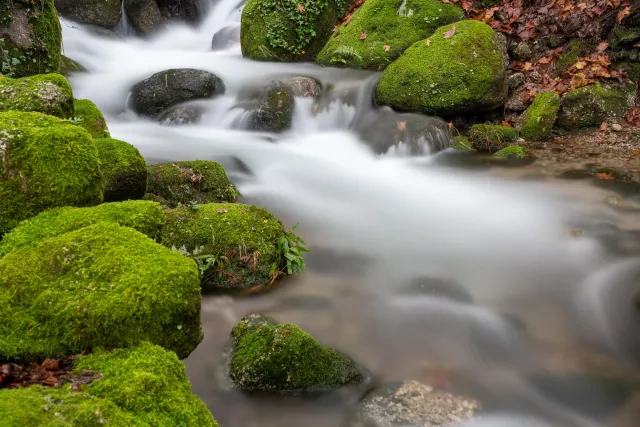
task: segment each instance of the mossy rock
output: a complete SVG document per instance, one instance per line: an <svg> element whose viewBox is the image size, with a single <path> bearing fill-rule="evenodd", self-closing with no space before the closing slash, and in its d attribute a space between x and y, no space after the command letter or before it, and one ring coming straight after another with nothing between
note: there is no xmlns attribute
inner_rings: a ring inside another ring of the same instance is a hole
<svg viewBox="0 0 640 427"><path fill-rule="evenodd" d="M294 98L292 90L282 82L274 81L262 90L258 100L258 105L250 115L249 124L249 129L270 132L280 132L288 129L291 125L294 107Z"/></svg>
<svg viewBox="0 0 640 427"><path fill-rule="evenodd" d="M410 47L394 62L385 69L376 87L376 100L378 104L387 105L399 110L420 112L428 114L447 115L469 112L487 111L503 105L507 96L506 59L506 44L502 35L497 35L489 25L474 20L468 20L441 27L427 40L418 41ZM452 29L455 24L455 33L450 36Z"/></svg>
<svg viewBox="0 0 640 427"><path fill-rule="evenodd" d="M67 356L98 347L125 347L144 341L149 341L173 351L181 358L187 357L202 340L200 317L201 299L197 266L193 261L156 243L140 232L111 222L101 222L83 228L43 240L35 246L26 250L11 252L0 259L0 304L13 309L0 312L0 360L19 361L41 360L45 358Z"/></svg>
<svg viewBox="0 0 640 427"><path fill-rule="evenodd" d="M56 11L53 0L41 0L36 4L26 1L0 0L0 33L3 41L1 50L5 52L0 60L0 71L3 75L17 78L39 74L58 72L60 64L62 45L62 39L60 23Z"/></svg>
<svg viewBox="0 0 640 427"><path fill-rule="evenodd" d="M568 42L563 52L555 62L556 71L559 73L564 73L568 66L575 64L579 59L579 58L587 55L591 49L591 45L587 40L581 39L575 39Z"/></svg>
<svg viewBox="0 0 640 427"><path fill-rule="evenodd" d="M10 78L0 78L0 111L12 110L26 112L38 112L62 118L72 118L74 113L74 103L72 89L68 81L60 74L46 74L16 79Z"/></svg>
<svg viewBox="0 0 640 427"><path fill-rule="evenodd" d="M104 203L97 206L85 208L65 207L55 208L41 213L36 216L23 221L0 241L0 257L12 252L27 250L34 247L41 241L45 239L58 236L100 222L111 222L135 229L155 240L165 219L164 212L158 203L151 201L140 201Z"/></svg>
<svg viewBox="0 0 640 427"><path fill-rule="evenodd" d="M355 12L347 25L343 25L336 30L316 58L317 63L327 66L344 66L348 67L381 70L396 59L412 44L429 36L439 27L463 19L465 15L459 6L452 4L445 4L438 0L368 0Z"/></svg>
<svg viewBox="0 0 640 427"><path fill-rule="evenodd" d="M468 138L462 135L456 135L452 140L452 147L460 151L475 151L475 150L470 142Z"/></svg>
<svg viewBox="0 0 640 427"><path fill-rule="evenodd" d="M560 108L556 122L557 126L570 130L579 128L600 126L602 122L611 119L621 119L625 117L628 110L635 105L636 95L636 85L631 83L621 86L615 86L596 83L567 92L561 97Z"/></svg>
<svg viewBox="0 0 640 427"><path fill-rule="evenodd" d="M353 361L335 350L323 346L309 334L292 324L277 324L270 318L255 314L244 317L231 331L234 347L229 366L229 377L238 388L251 392L269 392L282 394L320 393L330 391L346 385L360 383L366 378L358 369Z"/></svg>
<svg viewBox="0 0 640 427"><path fill-rule="evenodd" d="M109 138L110 136L104 116L98 108L92 101L85 99L76 99L73 104L74 106L74 117L78 120L78 124L85 129L95 138Z"/></svg>
<svg viewBox="0 0 640 427"><path fill-rule="evenodd" d="M630 61L625 60L621 61L617 61L613 64L615 69L623 71L627 73L628 77L632 80L636 82L640 82L640 61ZM640 52L638 52L638 57L640 60Z"/></svg>
<svg viewBox="0 0 640 427"><path fill-rule="evenodd" d="M146 192L147 184L147 167L144 159L137 149L132 145L124 141L108 138L95 139L101 163L101 167L106 184L104 192L104 202L111 202L129 200L137 200L142 198Z"/></svg>
<svg viewBox="0 0 640 427"><path fill-rule="evenodd" d="M147 342L143 342L134 347L109 351L100 350L92 354L80 357L74 362L73 373L93 372L95 377L87 384L83 384L80 390L72 388L68 383L56 388L37 385L14 389L0 389L0 419L3 426L75 426L104 425L116 427L194 426L219 427L202 401L193 394L182 362L171 352Z"/></svg>
<svg viewBox="0 0 640 427"><path fill-rule="evenodd" d="M493 158L510 159L524 159L528 157L526 151L521 147L517 145L510 145L506 147L493 154Z"/></svg>
<svg viewBox="0 0 640 427"><path fill-rule="evenodd" d="M63 55L61 58L59 69L59 73L64 76L67 77L75 73L83 72L87 71L86 68L77 62Z"/></svg>
<svg viewBox="0 0 640 427"><path fill-rule="evenodd" d="M0 112L0 237L23 220L51 208L62 206L89 206L102 202L105 183L102 174L96 144L86 130L57 118L39 113L7 112Z"/></svg>
<svg viewBox="0 0 640 427"><path fill-rule="evenodd" d="M163 199L173 207L185 204L199 204L217 202L234 202L239 194L233 185L229 181L224 169L219 163L205 160L197 160L157 164L148 167L148 175L147 192Z"/></svg>
<svg viewBox="0 0 640 427"><path fill-rule="evenodd" d="M283 226L279 220L265 209L242 204L209 203L186 208L179 208L165 212L167 218L161 233L160 242L171 249L196 259L200 268L202 289L206 291L235 291L265 285L270 281L272 265L278 262L277 249L277 242L284 232Z"/></svg>
<svg viewBox="0 0 640 427"><path fill-rule="evenodd" d="M55 0L55 6L57 10L62 16L79 23L96 25L107 28L114 28L121 20L121 0L103 0L99 1L91 0Z"/></svg>
<svg viewBox="0 0 640 427"><path fill-rule="evenodd" d="M495 153L506 147L508 143L518 139L518 133L516 129L509 127L497 125L492 125L478 124L473 126L470 131L470 138L473 148L480 152L484 152Z"/></svg>
<svg viewBox="0 0 640 427"><path fill-rule="evenodd" d="M280 2L273 0L249 0L242 11L241 20L241 43L242 55L254 60L291 62L300 61L312 61L328 40L334 27L343 16L351 0L324 0L320 1L304 0L293 2Z"/></svg>
<svg viewBox="0 0 640 427"><path fill-rule="evenodd" d="M533 102L518 119L518 127L520 131L520 136L525 139L534 141L546 139L550 136L560 107L560 96L555 92L542 92L536 96Z"/></svg>

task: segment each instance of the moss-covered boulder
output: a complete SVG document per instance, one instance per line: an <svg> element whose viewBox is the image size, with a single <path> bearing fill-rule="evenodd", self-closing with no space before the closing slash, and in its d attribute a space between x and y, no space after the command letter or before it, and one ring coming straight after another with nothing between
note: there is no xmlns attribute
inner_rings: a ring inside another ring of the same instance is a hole
<svg viewBox="0 0 640 427"><path fill-rule="evenodd" d="M113 28L120 22L121 16L121 0L103 0L99 1L91 0L55 0L55 6L57 10L62 16L78 23L98 25L106 28Z"/></svg>
<svg viewBox="0 0 640 427"><path fill-rule="evenodd" d="M74 117L78 125L82 126L85 129L95 138L109 138L110 136L105 119L98 107L91 101L86 99L78 99L73 102L74 110Z"/></svg>
<svg viewBox="0 0 640 427"><path fill-rule="evenodd" d="M430 36L439 27L464 19L464 13L459 6L452 4L445 4L438 0L367 0L353 15L348 24L344 24L334 31L330 39L316 58L316 62L328 66L341 66L379 70L383 69L397 58L411 45Z"/></svg>
<svg viewBox="0 0 640 427"><path fill-rule="evenodd" d="M0 0L0 51L0 72L6 76L15 77L23 77L38 74L57 72L59 68L62 48L62 40L60 23L55 9L53 0L42 0L38 2L37 7L31 1L22 1Z"/></svg>
<svg viewBox="0 0 640 427"><path fill-rule="evenodd" d="M160 242L169 248L194 258L200 267L202 287L203 291L235 291L265 285L272 279L272 268L275 263L279 268L278 240L284 233L284 228L280 221L265 209L242 204L223 204L212 203L166 211L167 218L161 233Z"/></svg>
<svg viewBox="0 0 640 427"><path fill-rule="evenodd" d="M255 314L246 316L234 327L231 333L234 347L229 366L229 377L238 388L249 392L257 391L284 394L315 393L330 391L345 385L362 382L365 378L352 360L335 350L323 346L309 334L292 324L279 324L267 317Z"/></svg>
<svg viewBox="0 0 640 427"><path fill-rule="evenodd" d="M516 129L510 127L495 125L478 124L473 126L470 131L470 140L473 148L480 152L484 152L495 153L509 145L509 143L518 139L518 133Z"/></svg>
<svg viewBox="0 0 640 427"><path fill-rule="evenodd" d="M464 151L462 152L470 151L474 151L474 149L471 143L467 137L462 135L458 135L452 138L452 147L459 151Z"/></svg>
<svg viewBox="0 0 640 427"><path fill-rule="evenodd" d="M556 122L558 126L567 129L573 129L598 126L604 121L611 119L620 119L626 116L628 110L635 105L636 93L636 85L631 83L623 86L615 86L596 83L567 92L561 97L560 108Z"/></svg>
<svg viewBox="0 0 640 427"><path fill-rule="evenodd" d="M32 248L11 252L0 259L0 304L13 309L0 311L0 360L14 360L25 361L70 355L97 347L121 347L133 345L142 341L149 341L176 352L179 357L185 358L201 342L200 304L201 300L197 266L193 261L156 243L140 232L111 222L102 222L43 240Z"/></svg>
<svg viewBox="0 0 640 427"><path fill-rule="evenodd" d="M40 241L101 222L111 222L134 229L154 239L156 238L165 218L164 212L157 202L140 200L109 203L105 203L92 207L85 208L65 207L55 208L41 213L36 216L23 221L0 241L0 257L12 252L21 251L35 247Z"/></svg>
<svg viewBox="0 0 640 427"><path fill-rule="evenodd" d="M469 20L441 27L427 39L417 42L410 47L394 62L385 69L376 87L376 101L380 104L389 105L397 110L421 112L427 114L450 115L474 111L487 111L503 105L507 96L506 59L506 44L503 36L495 33L491 27L479 21Z"/></svg>
<svg viewBox="0 0 640 427"><path fill-rule="evenodd" d="M241 22L241 47L243 56L256 60L292 62L313 60L316 55L323 47L330 36L335 25L344 14L351 0L324 0L320 1L304 0L292 2L282 2L274 0L249 0L242 11Z"/></svg>
<svg viewBox="0 0 640 427"><path fill-rule="evenodd" d="M506 147L493 154L492 157L496 158L505 159L523 159L527 157L526 151L521 147L517 145L510 145Z"/></svg>
<svg viewBox="0 0 640 427"><path fill-rule="evenodd" d="M560 106L560 96L555 92L544 92L537 95L533 102L518 119L517 127L519 128L521 137L528 140L542 140L548 138L551 134Z"/></svg>
<svg viewBox="0 0 640 427"><path fill-rule="evenodd" d="M27 112L38 112L58 117L65 118L73 117L74 111L74 103L72 89L69 83L61 74L46 74L17 79L9 78L0 78L0 111L13 110Z"/></svg>
<svg viewBox="0 0 640 427"><path fill-rule="evenodd" d="M88 206L101 202L105 183L101 172L97 146L86 130L57 118L39 113L7 112L0 112L0 237L23 220L48 209L61 206Z"/></svg>
<svg viewBox="0 0 640 427"><path fill-rule="evenodd" d="M222 165L213 161L197 160L195 161L187 161L157 164L148 167L148 175L147 192L161 198L174 207L184 204L199 204L215 202L234 202L238 196L238 192L230 182Z"/></svg>
<svg viewBox="0 0 640 427"><path fill-rule="evenodd" d="M262 90L258 99L256 108L251 112L249 120L249 129L254 130L273 132L279 132L288 129L291 125L294 107L294 98L292 90L282 82L274 81Z"/></svg>
<svg viewBox="0 0 640 427"><path fill-rule="evenodd" d="M142 198L146 192L147 182L147 167L144 159L137 149L132 145L126 142L120 140L108 138L95 139L101 163L101 168L105 181L104 202L113 202L127 200L137 200Z"/></svg>
<svg viewBox="0 0 640 427"><path fill-rule="evenodd" d="M63 55L60 62L59 73L64 76L67 77L75 73L84 72L86 71L86 68L77 62Z"/></svg>
<svg viewBox="0 0 640 427"><path fill-rule="evenodd" d="M192 394L184 365L173 353L153 344L144 342L134 347L109 351L100 350L92 354L80 357L74 363L73 374L92 373L89 383L74 387L68 383L56 388L37 385L15 389L0 389L0 417L3 426L77 426L102 425L123 427L128 426L194 426L219 427L202 401Z"/></svg>

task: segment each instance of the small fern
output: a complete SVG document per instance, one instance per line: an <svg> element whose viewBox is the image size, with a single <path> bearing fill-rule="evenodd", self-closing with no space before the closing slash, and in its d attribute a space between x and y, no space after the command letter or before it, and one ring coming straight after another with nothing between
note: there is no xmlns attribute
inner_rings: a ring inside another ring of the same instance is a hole
<svg viewBox="0 0 640 427"><path fill-rule="evenodd" d="M303 272L305 268L303 253L310 251L302 245L307 245L301 238L294 233L294 231L298 224L295 224L292 228L281 235L277 243L276 255L277 259L271 267L270 272L271 282L273 282L276 278L282 274L296 275Z"/></svg>
<svg viewBox="0 0 640 427"><path fill-rule="evenodd" d="M362 57L353 47L346 45L342 44L337 47L333 52L330 61L334 63L340 63L347 64L345 59L350 58L355 58L358 62L362 62Z"/></svg>
<svg viewBox="0 0 640 427"><path fill-rule="evenodd" d="M218 274L219 280L222 276L222 269L229 261L228 257L223 255L219 256L208 254L195 257L194 258L198 266L198 269L201 277L211 268L218 270Z"/></svg>

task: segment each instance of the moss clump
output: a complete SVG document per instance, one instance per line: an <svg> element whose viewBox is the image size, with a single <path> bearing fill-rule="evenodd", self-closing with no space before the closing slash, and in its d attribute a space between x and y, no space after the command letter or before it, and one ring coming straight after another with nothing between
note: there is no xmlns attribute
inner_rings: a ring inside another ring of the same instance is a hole
<svg viewBox="0 0 640 427"><path fill-rule="evenodd" d="M452 147L460 151L474 151L474 149L470 142L468 138L462 135L458 135L453 138L452 143Z"/></svg>
<svg viewBox="0 0 640 427"><path fill-rule="evenodd" d="M48 209L61 206L88 206L102 202L104 186L96 144L84 129L54 117L38 113L0 112L0 236L7 232L21 221Z"/></svg>
<svg viewBox="0 0 640 427"><path fill-rule="evenodd" d="M292 90L281 82L275 81L264 88L259 98L257 106L250 117L249 124L249 128L253 130L272 132L280 132L288 129L291 125L294 107L294 98Z"/></svg>
<svg viewBox="0 0 640 427"><path fill-rule="evenodd" d="M493 154L493 157L500 158L510 159L514 158L518 159L522 159L528 157L525 151L522 147L515 145L510 145L506 147Z"/></svg>
<svg viewBox="0 0 640 427"><path fill-rule="evenodd" d="M109 222L103 222L44 240L28 250L12 252L0 259L0 305L13 309L0 311L0 360L30 361L75 354L98 347L126 347L144 341L149 341L176 352L179 357L185 358L201 341L200 307L201 299L197 267L193 261L163 247L138 231Z"/></svg>
<svg viewBox="0 0 640 427"><path fill-rule="evenodd" d="M560 107L560 96L555 92L542 92L536 96L533 102L518 119L518 125L521 137L528 140L542 140L550 136Z"/></svg>
<svg viewBox="0 0 640 427"><path fill-rule="evenodd" d="M198 426L219 427L205 406L191 391L184 366L174 354L150 343L144 342L135 347L108 352L100 351L87 356L80 356L75 363L75 371L89 370L100 373L102 378L82 386L82 390L73 390L69 383L59 388L33 386L24 388L0 390L0 418L5 426L56 426L105 425L118 427L141 426Z"/></svg>
<svg viewBox="0 0 640 427"><path fill-rule="evenodd" d="M284 232L284 228L277 218L264 209L242 204L220 204L212 203L195 206L191 208L180 208L168 211L166 222L162 230L160 242L166 246L196 259L201 269L202 290L239 290L269 283L271 266L277 261L277 241Z"/></svg>
<svg viewBox="0 0 640 427"><path fill-rule="evenodd" d="M518 133L516 129L509 127L497 125L491 125L479 124L472 126L470 133L470 138L473 148L481 152L496 152L507 146L509 142L515 141L518 137Z"/></svg>
<svg viewBox="0 0 640 427"><path fill-rule="evenodd" d="M439 27L463 19L465 15L459 5L445 4L438 0L368 0L355 12L347 25L343 25L335 31L320 53L316 56L316 62L328 66L345 66L349 67L381 70L396 59L412 44L429 36ZM362 38L365 33L367 38Z"/></svg>
<svg viewBox="0 0 640 427"><path fill-rule="evenodd" d="M555 64L557 73L563 73L567 67L576 63L581 56L585 56L588 52L590 47L589 43L585 40L581 39L574 39L569 42L566 46L564 51L556 61Z"/></svg>
<svg viewBox="0 0 640 427"><path fill-rule="evenodd" d="M0 244L0 257L12 252L21 251L32 248L44 239L53 237L91 225L101 222L111 222L134 229L154 239L157 237L160 228L164 221L164 211L157 203L150 201L124 201L126 202L105 203L89 208L62 207L49 210L22 222L10 232L6 234Z"/></svg>
<svg viewBox="0 0 640 427"><path fill-rule="evenodd" d="M74 73L85 72L87 69L77 62L67 57L63 56L61 58L59 69L59 73L64 76L67 77Z"/></svg>
<svg viewBox="0 0 640 427"><path fill-rule="evenodd" d="M503 104L507 95L507 86L505 62L506 50L504 39L495 34L491 27L479 21L469 20L455 23L455 33L446 39L453 29L452 25L441 27L428 39L429 43L424 40L417 42L407 49L402 56L385 69L376 87L376 99L379 104L389 105L399 110L420 112L428 114L448 115L474 111L484 111L493 109Z"/></svg>
<svg viewBox="0 0 640 427"><path fill-rule="evenodd" d="M73 117L74 111L74 105L72 89L69 83L61 74L46 74L17 79L7 78L0 78L0 111L10 110L28 112L38 112L58 117L65 118Z"/></svg>
<svg viewBox="0 0 640 427"><path fill-rule="evenodd" d="M567 129L573 129L599 126L604 120L624 117L629 109L635 105L636 93L636 84L629 84L619 87L597 83L570 91L561 97L560 108L556 123L560 127Z"/></svg>
<svg viewBox="0 0 640 427"><path fill-rule="evenodd" d="M148 167L148 175L147 192L159 197L170 203L172 207L188 203L232 202L236 200L238 193L234 186L229 183L225 170L220 164L212 161L196 160L152 165Z"/></svg>
<svg viewBox="0 0 640 427"><path fill-rule="evenodd" d="M79 122L78 124L85 129L95 138L109 138L110 136L105 119L98 107L91 101L86 99L85 99L74 100L74 116Z"/></svg>
<svg viewBox="0 0 640 427"><path fill-rule="evenodd" d="M60 63L62 46L61 26L56 11L53 0L42 0L38 2L0 0L0 33L2 42L0 48L0 72L10 77L22 77L40 74L58 72Z"/></svg>
<svg viewBox="0 0 640 427"><path fill-rule="evenodd" d="M104 193L104 201L109 202L140 199L144 196L147 185L147 168L145 160L136 148L127 142L109 138L95 139L102 166L102 171L105 179L106 185Z"/></svg>
<svg viewBox="0 0 640 427"><path fill-rule="evenodd" d="M243 10L241 18L241 46L243 56L256 60L269 61L311 61L322 48L330 36L334 26L343 15L351 0L303 0L292 2L282 2L275 0L249 0Z"/></svg>
<svg viewBox="0 0 640 427"><path fill-rule="evenodd" d="M271 319L258 315L250 315L243 318L233 329L231 334L234 341L234 347L230 365L229 376L236 386L245 391L262 391L286 394L294 394L306 392L323 392L332 390L344 385L361 382L365 377L358 371L353 361L334 350L323 346L310 335L293 324L275 324Z"/></svg>

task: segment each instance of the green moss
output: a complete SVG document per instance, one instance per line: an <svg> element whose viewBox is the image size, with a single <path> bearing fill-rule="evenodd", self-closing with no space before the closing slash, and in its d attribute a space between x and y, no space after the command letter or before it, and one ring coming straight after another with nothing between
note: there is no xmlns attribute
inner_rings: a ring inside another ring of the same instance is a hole
<svg viewBox="0 0 640 427"><path fill-rule="evenodd" d="M458 150L463 151L473 151L474 149L471 144L468 138L462 135L459 135L454 137L452 143L452 147Z"/></svg>
<svg viewBox="0 0 640 427"><path fill-rule="evenodd" d="M292 2L281 2L274 0L249 0L242 11L241 22L241 46L243 56L256 60L269 61L311 61L322 48L331 34L333 27L343 15L350 0L303 0ZM303 9L299 9L299 4Z"/></svg>
<svg viewBox="0 0 640 427"><path fill-rule="evenodd" d="M104 188L104 181L100 169L100 163L95 142L85 130L59 119L39 113L0 112L0 236L14 227L22 220L28 218L48 209L61 206L88 206L101 202Z"/></svg>
<svg viewBox="0 0 640 427"><path fill-rule="evenodd" d="M528 140L542 140L550 136L554 124L556 120L558 111L560 107L560 96L555 92L542 92L536 96L533 102L524 112L518 120L521 137Z"/></svg>
<svg viewBox="0 0 640 427"><path fill-rule="evenodd" d="M243 289L266 284L270 278L270 269L272 264L277 261L277 240L284 232L284 228L277 218L264 209L242 204L220 204L212 203L195 206L191 208L179 208L167 212L167 219L161 233L161 243L186 255L192 256L199 260L202 274L202 286L204 290L224 290Z"/></svg>
<svg viewBox="0 0 640 427"><path fill-rule="evenodd" d="M310 335L293 324L276 324L270 319L257 315L250 315L242 319L233 329L234 349L230 365L230 377L236 386L247 391L262 391L282 393L319 392L331 390L347 384L357 383L363 380L363 376L357 369L352 360L332 349L323 346Z"/></svg>
<svg viewBox="0 0 640 427"><path fill-rule="evenodd" d="M632 45L640 39L640 27L633 27L625 26L620 24L616 24L612 31L612 41L611 45L613 49L621 48Z"/></svg>
<svg viewBox="0 0 640 427"><path fill-rule="evenodd" d="M85 129L95 138L109 138L110 136L105 119L98 107L91 101L86 99L78 99L73 102L75 112L74 116L79 122L78 124Z"/></svg>
<svg viewBox="0 0 640 427"><path fill-rule="evenodd" d="M506 147L493 154L493 157L500 158L508 158L506 159L513 158L521 159L528 157L525 151L522 147L515 145L510 145Z"/></svg>
<svg viewBox="0 0 640 427"><path fill-rule="evenodd" d="M37 386L15 389L0 389L0 423L4 426L76 426L103 425L120 427L137 426L218 426L205 406L191 391L184 366L174 354L157 346L145 342L131 349L120 349L109 352L99 351L91 355L79 357L75 364L75 371L80 373L83 369L99 373L103 377L83 386L81 390L73 390L68 383L59 388Z"/></svg>
<svg viewBox="0 0 640 427"><path fill-rule="evenodd" d="M319 64L330 66L342 66L381 70L396 59L412 44L429 36L439 27L463 19L465 15L459 6L452 4L445 4L438 0L367 0L353 15L347 26L343 25L335 31L316 59ZM361 38L366 32L366 38Z"/></svg>
<svg viewBox="0 0 640 427"><path fill-rule="evenodd" d="M103 222L43 240L36 246L27 250L10 253L0 259L0 305L13 309L0 311L0 360L15 360L28 361L75 354L98 347L126 347L144 341L149 341L176 352L180 358L186 357L201 342L200 306L201 300L197 267L193 261L163 247L138 231L109 222Z"/></svg>
<svg viewBox="0 0 640 427"><path fill-rule="evenodd" d="M152 165L148 167L148 177L147 192L160 197L169 202L174 207L182 204L189 203L232 202L236 200L238 193L234 186L229 183L226 173L220 164L212 161L196 160Z"/></svg>
<svg viewBox="0 0 640 427"><path fill-rule="evenodd" d="M0 111L13 110L27 112L38 112L58 117L65 118L73 117L74 111L74 105L72 89L69 83L61 74L46 74L17 79L7 78L0 78Z"/></svg>
<svg viewBox="0 0 640 427"><path fill-rule="evenodd" d="M560 56L555 62L556 70L559 73L563 73L567 67L574 64L578 61L579 57L585 56L588 52L590 48L589 44L586 40L580 39L574 39L569 42L566 46L564 52Z"/></svg>
<svg viewBox="0 0 640 427"><path fill-rule="evenodd" d="M507 94L507 86L505 66L505 45L502 38L495 34L491 27L479 21L469 20L455 23L455 34L446 39L444 34L453 29L452 25L441 27L429 38L429 44L424 40L417 42L407 49L403 55L385 69L376 87L376 99L379 104L389 105L399 110L420 112L428 114L447 115L473 111L491 110L503 104Z"/></svg>
<svg viewBox="0 0 640 427"><path fill-rule="evenodd" d="M23 77L38 74L57 72L59 68L62 46L61 28L53 0L42 0L35 3L23 1L0 0L0 14L9 18L0 21L1 44L0 49L0 72L10 77Z"/></svg>
<svg viewBox="0 0 640 427"><path fill-rule="evenodd" d="M140 199L144 196L147 185L147 168L145 160L139 152L137 148L126 142L109 138L95 139L102 166L102 171L105 179L106 185L104 193L104 201L109 202L127 200L135 200Z"/></svg>
<svg viewBox="0 0 640 427"><path fill-rule="evenodd" d="M22 222L10 232L6 234L0 244L0 257L12 252L21 251L32 248L44 239L58 236L62 234L104 221L116 223L120 225L132 228L154 239L157 237L160 228L164 221L164 212L157 203L150 201L124 201L126 202L105 203L89 208L62 207L49 210Z"/></svg>
<svg viewBox="0 0 640 427"><path fill-rule="evenodd" d="M82 65L75 61L63 55L61 58L59 69L59 73L64 76L67 77L74 73L85 72L86 70Z"/></svg>
<svg viewBox="0 0 640 427"><path fill-rule="evenodd" d="M620 61L614 63L614 68L623 71L627 73L628 77L632 80L636 82L640 82L640 61ZM640 52L638 56L640 57Z"/></svg>
<svg viewBox="0 0 640 427"><path fill-rule="evenodd" d="M596 83L565 93L561 98L561 104L556 123L562 128L571 129L600 126L602 122L608 119L625 117L628 110L635 105L636 95L636 84L617 86Z"/></svg>
<svg viewBox="0 0 640 427"><path fill-rule="evenodd" d="M477 124L473 126L470 131L470 139L473 147L480 152L497 152L506 146L508 142L515 141L518 137L518 133L516 129L504 126L494 125Z"/></svg>

